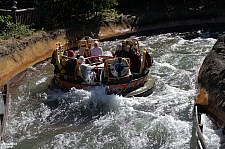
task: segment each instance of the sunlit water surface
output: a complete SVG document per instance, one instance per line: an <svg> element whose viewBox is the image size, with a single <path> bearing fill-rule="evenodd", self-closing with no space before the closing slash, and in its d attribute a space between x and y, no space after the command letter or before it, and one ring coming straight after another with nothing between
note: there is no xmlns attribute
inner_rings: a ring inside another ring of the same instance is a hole
<svg viewBox="0 0 225 149"><path fill-rule="evenodd" d="M193 110L194 100L197 90L197 83L196 85L198 71L206 55L215 43L217 39L211 38L209 33L204 34L199 31L199 35L191 39L185 38L193 33L171 34L166 34L151 36L139 37L142 50L146 47L150 49L154 58L154 63L151 72L156 81L156 88L153 94L147 97L139 97L127 98L115 95L104 95L104 89L100 87L91 91L77 90L73 89L69 92L64 92L58 89L52 89L49 85L53 76L53 66L49 64L49 60L30 67L25 72L18 75L10 84L10 92L8 118L5 130L5 143L13 143L15 148L93 148L127 148L131 149L142 148L153 148L157 149L174 148L197 148L195 132L195 127L193 123ZM222 147L221 142L222 135L221 130L213 130L213 124L208 122L204 129L204 133L209 148L217 148ZM104 55L110 55L109 50L113 49L118 41L102 42L101 45L104 50ZM209 121L205 115L203 122Z"/></svg>

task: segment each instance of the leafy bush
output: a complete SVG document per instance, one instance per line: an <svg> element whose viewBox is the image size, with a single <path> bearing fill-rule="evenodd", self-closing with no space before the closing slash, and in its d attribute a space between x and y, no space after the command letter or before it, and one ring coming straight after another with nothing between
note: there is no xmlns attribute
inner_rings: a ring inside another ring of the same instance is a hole
<svg viewBox="0 0 225 149"><path fill-rule="evenodd" d="M7 27L7 23L9 23L12 19L13 18L9 15L5 16L0 16L0 26L1 26L0 30L0 34L5 31Z"/></svg>
<svg viewBox="0 0 225 149"><path fill-rule="evenodd" d="M119 19L117 18L123 17L123 13L118 13L118 11L114 9L109 9L111 10L105 10L103 11L103 15L106 19L107 17L110 18L114 18Z"/></svg>
<svg viewBox="0 0 225 149"><path fill-rule="evenodd" d="M18 36L28 36L32 34L33 34L34 30L35 29L30 29L24 25L19 23L16 24L12 22L12 17L8 15L9 16L0 16L0 26L2 26L1 30L0 31L0 37L5 40L6 40L11 37Z"/></svg>

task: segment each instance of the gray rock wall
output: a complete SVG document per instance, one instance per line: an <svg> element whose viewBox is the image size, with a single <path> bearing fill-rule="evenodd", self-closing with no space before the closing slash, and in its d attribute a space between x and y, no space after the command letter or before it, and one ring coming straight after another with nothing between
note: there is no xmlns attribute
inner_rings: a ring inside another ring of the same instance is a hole
<svg viewBox="0 0 225 149"><path fill-rule="evenodd" d="M197 104L202 105L203 111L207 113L218 122L219 126L225 126L225 35L224 35L220 37L219 36L218 40L213 47L206 57L200 69L198 77L198 81L200 89L201 90L196 101Z"/></svg>

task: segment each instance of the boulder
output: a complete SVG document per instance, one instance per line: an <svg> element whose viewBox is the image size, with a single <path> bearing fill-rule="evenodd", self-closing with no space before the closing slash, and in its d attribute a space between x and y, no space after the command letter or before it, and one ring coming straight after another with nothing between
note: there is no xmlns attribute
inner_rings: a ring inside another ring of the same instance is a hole
<svg viewBox="0 0 225 149"><path fill-rule="evenodd" d="M199 71L198 78L199 90L200 88L199 93L196 100L196 103L199 107L200 111L206 113L212 118L213 118L218 126L224 128L225 124L225 35L221 35L223 36L220 36L210 52L208 54L204 60L202 65Z"/></svg>

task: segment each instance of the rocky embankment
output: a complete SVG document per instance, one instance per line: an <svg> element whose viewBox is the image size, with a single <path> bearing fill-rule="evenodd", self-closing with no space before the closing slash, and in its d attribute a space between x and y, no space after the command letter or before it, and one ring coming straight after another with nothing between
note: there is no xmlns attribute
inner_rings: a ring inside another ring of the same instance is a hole
<svg viewBox="0 0 225 149"><path fill-rule="evenodd" d="M150 11L142 13L138 12L134 12L131 14L126 14L122 17L117 18L115 17L108 17L100 23L89 24L85 24L76 28L60 30L52 32L43 32L45 31L38 32L31 36L27 37L15 37L10 39L6 41L0 39L0 88L2 88L4 84L6 84L8 80L17 74L23 71L28 67L38 62L50 57L53 49L57 47L56 44L57 42L64 43L70 41L74 42L87 35L97 38L109 40L119 38L125 38L134 34L144 35L156 33L179 31L179 30L184 28L189 29L200 25L209 24L225 23L225 16L222 11L217 11L212 10L208 11L194 11L186 12L188 11L174 12L150 12Z"/></svg>
<svg viewBox="0 0 225 149"><path fill-rule="evenodd" d="M36 63L46 59L47 58L51 55L54 48L56 48L56 41L59 42L64 43L66 42L65 37L65 33L60 31L56 32L47 34L46 32L39 32L34 34L34 35L20 39L11 39L6 41L1 39L0 44L0 88L9 81L9 79L13 77L17 74L23 71Z"/></svg>
<svg viewBox="0 0 225 149"><path fill-rule="evenodd" d="M219 36L218 40L213 47L206 57L200 69L198 77L198 81L200 89L200 91L197 98L196 103L201 108L199 108L201 112L205 112L217 122L218 126L224 128L225 124L225 35L224 35L220 37Z"/></svg>

